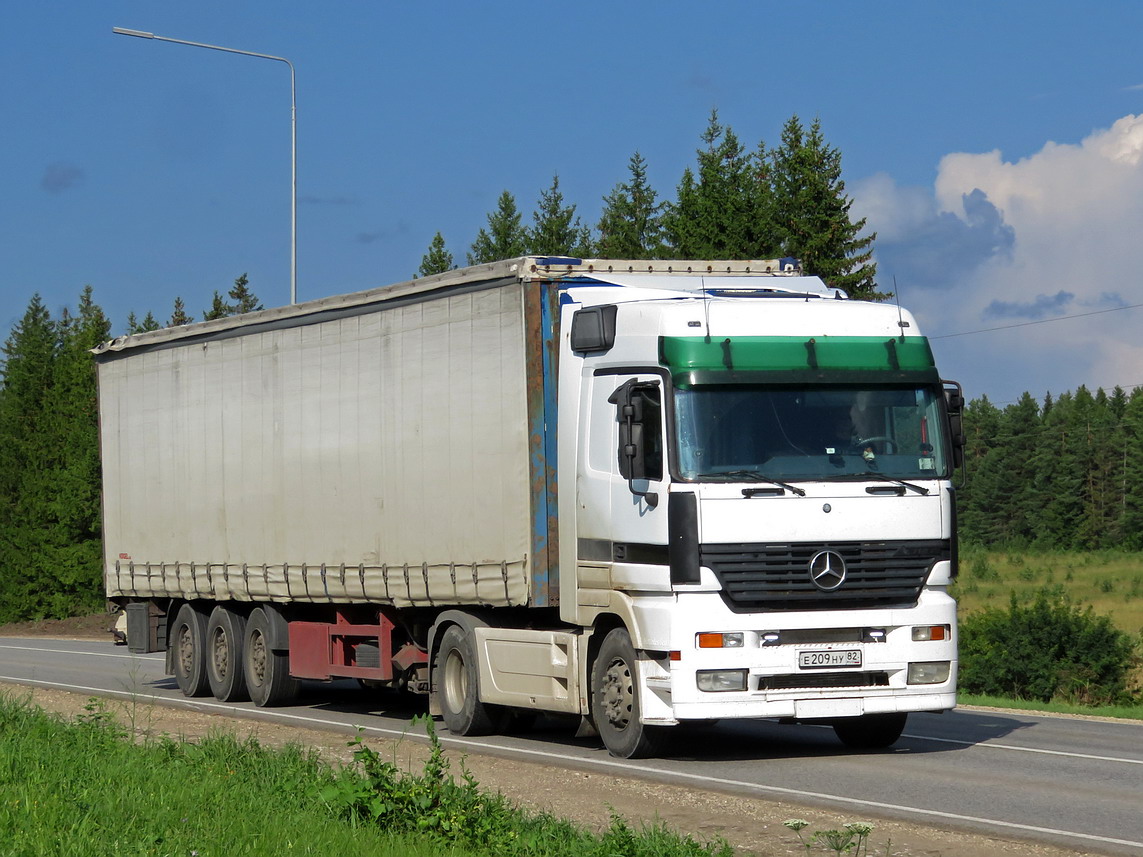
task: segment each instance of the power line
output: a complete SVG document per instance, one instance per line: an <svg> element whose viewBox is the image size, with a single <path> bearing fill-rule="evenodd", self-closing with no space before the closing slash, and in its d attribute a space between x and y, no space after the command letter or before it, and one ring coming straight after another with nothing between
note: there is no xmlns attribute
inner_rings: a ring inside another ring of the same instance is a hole
<svg viewBox="0 0 1143 857"><path fill-rule="evenodd" d="M994 327L928 337L931 340L950 338L980 333L997 331L1056 322L1143 307L1142 303L1127 306L1117 307L1071 315Z"/></svg>

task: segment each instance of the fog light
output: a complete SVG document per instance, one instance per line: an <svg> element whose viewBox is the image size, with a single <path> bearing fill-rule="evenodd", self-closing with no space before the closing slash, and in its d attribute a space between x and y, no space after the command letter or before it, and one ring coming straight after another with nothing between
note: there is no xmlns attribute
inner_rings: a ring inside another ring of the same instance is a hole
<svg viewBox="0 0 1143 857"><path fill-rule="evenodd" d="M747 670L706 670L696 672L698 690L709 692L723 692L742 691L746 690L747 680Z"/></svg>
<svg viewBox="0 0 1143 857"><path fill-rule="evenodd" d="M951 633L951 629L949 625L938 625L934 626L916 626L912 628L912 641L941 641L950 639Z"/></svg>
<svg viewBox="0 0 1143 857"><path fill-rule="evenodd" d="M907 681L908 685L929 684L938 684L946 682L950 677L950 661L940 661L938 662L924 662L910 663L908 668Z"/></svg>
<svg viewBox="0 0 1143 857"><path fill-rule="evenodd" d="M744 635L741 631L734 633L699 633L697 636L697 646L700 648L739 648L744 646Z"/></svg>

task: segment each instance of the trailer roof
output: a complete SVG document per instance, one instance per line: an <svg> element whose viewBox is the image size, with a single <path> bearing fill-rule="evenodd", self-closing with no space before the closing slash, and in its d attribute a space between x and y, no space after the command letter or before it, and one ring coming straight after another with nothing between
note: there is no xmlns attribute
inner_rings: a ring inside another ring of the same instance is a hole
<svg viewBox="0 0 1143 857"><path fill-rule="evenodd" d="M322 316L384 302L490 283L532 278L605 283L692 292L712 289L757 290L760 278L788 279L786 283L768 282L763 290L796 294L845 295L828 288L814 277L803 277L798 263L792 259L747 260L609 260L543 256L528 256L456 269L444 273L348 294L334 295L294 305L282 306L240 315L118 337L93 349L97 359L138 347L155 346L183 339L210 337L254 325L289 326L305 324L308 316Z"/></svg>

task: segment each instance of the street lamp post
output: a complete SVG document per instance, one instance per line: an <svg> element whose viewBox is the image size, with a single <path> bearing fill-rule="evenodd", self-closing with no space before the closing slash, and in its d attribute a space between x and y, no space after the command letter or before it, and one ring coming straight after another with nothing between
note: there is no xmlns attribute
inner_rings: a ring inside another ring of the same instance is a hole
<svg viewBox="0 0 1143 857"><path fill-rule="evenodd" d="M115 27L112 32L117 34L162 41L253 57L272 60L284 63L289 67L291 79L291 175L291 279L290 304L296 304L297 300L297 153L296 92L294 67L290 61L282 57L161 36L148 32Z"/></svg>

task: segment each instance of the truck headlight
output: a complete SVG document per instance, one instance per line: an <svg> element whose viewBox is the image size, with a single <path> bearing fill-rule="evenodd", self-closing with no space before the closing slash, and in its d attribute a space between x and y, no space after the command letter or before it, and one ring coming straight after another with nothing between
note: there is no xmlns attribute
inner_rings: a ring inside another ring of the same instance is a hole
<svg viewBox="0 0 1143 857"><path fill-rule="evenodd" d="M713 632L696 634L697 648L741 648L744 644L744 634L740 632L721 633Z"/></svg>
<svg viewBox="0 0 1143 857"><path fill-rule="evenodd" d="M936 662L922 662L910 663L908 667L907 682L910 685L941 684L949 679L951 666L949 661L940 661Z"/></svg>
<svg viewBox="0 0 1143 857"><path fill-rule="evenodd" d="M696 673L698 690L709 692L723 692L744 691L747 687L747 670L703 670Z"/></svg>

